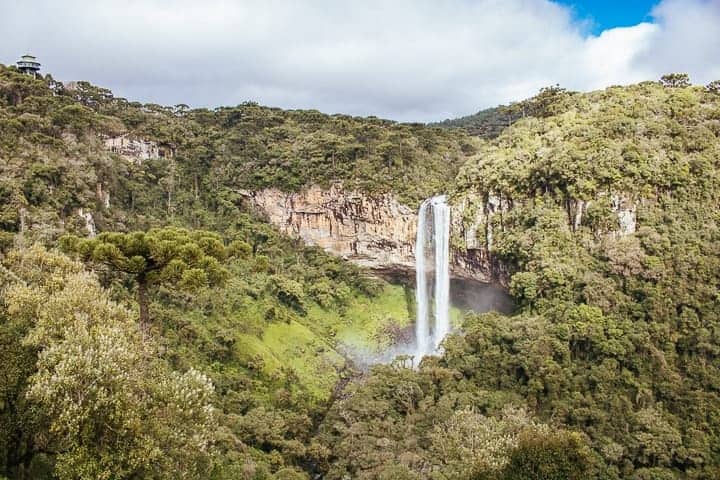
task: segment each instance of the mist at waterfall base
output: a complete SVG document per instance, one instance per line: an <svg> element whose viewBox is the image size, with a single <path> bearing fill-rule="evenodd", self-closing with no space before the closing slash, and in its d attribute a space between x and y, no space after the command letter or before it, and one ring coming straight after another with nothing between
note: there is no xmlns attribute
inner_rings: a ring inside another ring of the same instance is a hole
<svg viewBox="0 0 720 480"><path fill-rule="evenodd" d="M452 329L450 310L484 313L491 311L510 314L515 307L512 297L499 286L465 278L451 278L449 272L450 263L449 249L450 208L446 203L446 196L437 196L423 202L418 213L418 225L416 241L416 272L399 270L375 271L392 284L398 284L415 291L413 296L408 290L408 310L416 322L400 330L395 345L380 352L349 347L345 352L354 362L356 366L364 369L379 363L389 363L401 355L413 357L413 363L416 367L424 356L442 353L440 343ZM410 297L414 297L415 302L411 304Z"/></svg>

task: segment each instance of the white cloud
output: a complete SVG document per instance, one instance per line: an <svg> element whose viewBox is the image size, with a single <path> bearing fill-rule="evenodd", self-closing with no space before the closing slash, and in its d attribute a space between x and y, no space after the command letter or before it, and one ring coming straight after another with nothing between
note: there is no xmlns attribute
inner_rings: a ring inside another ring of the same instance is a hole
<svg viewBox="0 0 720 480"><path fill-rule="evenodd" d="M647 48L642 51L636 60L636 66L655 72L689 72L694 82L705 83L720 78L720 0L691 1L683 0L665 0L654 9L652 13L657 22L658 27L651 37Z"/></svg>
<svg viewBox="0 0 720 480"><path fill-rule="evenodd" d="M87 79L132 99L169 104L181 103L209 106L234 104L247 100L288 108L317 108L323 111L382 116L400 120L426 121L466 114L484 107L527 97L543 86L557 83L575 89L587 89L654 78L667 71L686 71L702 82L719 76L720 40L720 5L719 1L665 0L653 11L656 22L609 30L598 36L585 36L582 25L574 22L568 9L546 0L368 0L360 1L314 0L186 0L112 1L0 0L0 61L10 63L27 50L34 52L56 79Z"/></svg>
<svg viewBox="0 0 720 480"><path fill-rule="evenodd" d="M639 67L636 63L636 58L651 46L651 40L658 32L658 26L650 23L642 23L632 27L616 28L604 31L599 36L587 38L584 43L583 63L580 69L582 76L578 88L589 89L601 88L613 84L635 82L648 79L656 79L657 75L649 69Z"/></svg>

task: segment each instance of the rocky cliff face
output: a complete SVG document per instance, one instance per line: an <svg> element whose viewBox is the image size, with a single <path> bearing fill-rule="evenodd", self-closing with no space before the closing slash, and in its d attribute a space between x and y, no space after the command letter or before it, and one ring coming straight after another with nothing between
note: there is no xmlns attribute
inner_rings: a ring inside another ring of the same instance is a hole
<svg viewBox="0 0 720 480"><path fill-rule="evenodd" d="M174 150L170 147L166 145L161 145L150 140L140 138L132 137L126 134L115 137L104 137L102 138L105 149L121 156L130 162L140 164L146 160L158 158L171 157L174 155Z"/></svg>
<svg viewBox="0 0 720 480"><path fill-rule="evenodd" d="M490 254L494 235L493 228L493 219L497 214L501 217L511 207L508 202L492 195L485 201L478 195L469 194L464 196L451 206L452 210L452 223L451 227L453 271L455 275L479 280L497 283L505 287L509 285L510 275L504 265L492 258Z"/></svg>
<svg viewBox="0 0 720 480"><path fill-rule="evenodd" d="M312 187L298 193L287 193L274 189L245 193L257 207L267 215L270 221L285 233L301 238L308 244L319 246L327 251L345 258L361 265L377 269L414 268L414 246L416 227L416 216L414 211L396 201L392 195L369 196L346 190L336 184L328 189Z"/></svg>
<svg viewBox="0 0 720 480"><path fill-rule="evenodd" d="M417 224L417 211L400 203L390 194L372 196L344 189L340 184L325 189L315 186L296 193L288 193L273 189L243 193L257 208L268 216L269 221L285 233L302 239L306 244L319 246L329 252L366 267L391 273L409 273L415 267L415 240ZM510 275L505 266L490 255L495 235L494 229L502 228L504 216L513 206L511 201L490 195L467 192L451 204L451 276L458 278L467 278L508 287ZM613 196L612 208L619 221L619 231L607 232L612 235L626 235L635 232L635 203L620 196ZM568 229L577 229L590 202L571 202L568 206Z"/></svg>
<svg viewBox="0 0 720 480"><path fill-rule="evenodd" d="M369 268L390 271L411 271L415 264L415 240L417 224L417 212L401 203L391 194L371 196L343 189L339 184L326 189L315 186L297 193L285 193L273 188L255 192L244 192L254 205L267 215L270 222L280 228L283 232L303 239L307 244L321 247L327 251ZM451 272L453 276L472 278L483 282L500 281L495 275L486 249L475 240L477 225L467 222L453 220L451 237L464 239L453 245ZM463 219L461 211L452 210L453 219Z"/></svg>

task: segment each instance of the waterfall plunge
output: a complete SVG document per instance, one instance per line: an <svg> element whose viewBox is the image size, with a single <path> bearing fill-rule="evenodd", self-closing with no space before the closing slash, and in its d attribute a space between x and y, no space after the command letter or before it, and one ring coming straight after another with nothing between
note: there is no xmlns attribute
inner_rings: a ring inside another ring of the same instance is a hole
<svg viewBox="0 0 720 480"><path fill-rule="evenodd" d="M427 209L432 199L428 199L421 204L418 215L415 255L416 279L416 346L418 355L421 356L428 352L430 340L430 333L428 317L428 292L426 262L426 239L428 226L427 221Z"/></svg>
<svg viewBox="0 0 720 480"><path fill-rule="evenodd" d="M416 259L416 301L417 305L416 334L416 342L417 354L420 357L438 350L441 342L450 330L449 313L449 254L450 208L446 202L446 196L442 195L425 200L422 204L419 211L415 253ZM434 306L434 324L431 330L429 323L430 305L430 290L428 286L428 272L427 255L429 246L433 246L434 286L433 290ZM432 216L432 223L428 223L429 217L428 208Z"/></svg>
<svg viewBox="0 0 720 480"><path fill-rule="evenodd" d="M435 249L435 326L433 335L435 351L450 330L449 313L449 289L450 285L449 270L449 245L450 223L450 209L446 202L446 196L434 197L433 208L433 226Z"/></svg>

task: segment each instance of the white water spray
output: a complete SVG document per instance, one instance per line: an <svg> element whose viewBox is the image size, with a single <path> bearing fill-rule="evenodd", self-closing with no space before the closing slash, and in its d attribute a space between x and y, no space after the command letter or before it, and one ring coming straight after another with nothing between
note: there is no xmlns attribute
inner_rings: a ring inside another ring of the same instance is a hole
<svg viewBox="0 0 720 480"><path fill-rule="evenodd" d="M441 343L450 330L449 313L449 254L450 208L446 202L446 196L440 195L424 201L419 209L416 243L416 301L417 305L416 338L417 355L420 357L438 350ZM430 301L429 290L427 282L427 264L426 260L427 250L433 244L434 268L434 286L433 290L434 304L434 323L431 330L429 323ZM428 206L431 210L432 216L432 224L428 225Z"/></svg>

